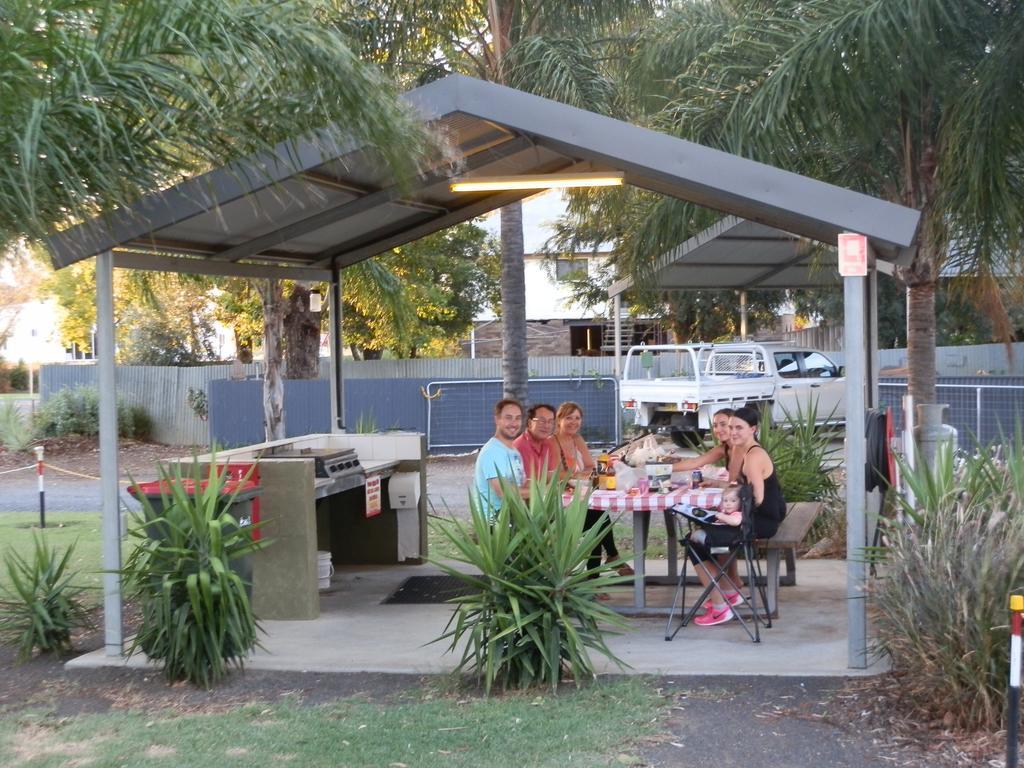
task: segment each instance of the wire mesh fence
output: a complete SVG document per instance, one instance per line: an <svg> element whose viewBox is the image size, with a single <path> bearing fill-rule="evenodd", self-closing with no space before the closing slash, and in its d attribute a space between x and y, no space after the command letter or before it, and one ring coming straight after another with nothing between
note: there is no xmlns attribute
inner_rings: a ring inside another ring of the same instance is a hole
<svg viewBox="0 0 1024 768"><path fill-rule="evenodd" d="M461 449L478 448L494 434L493 405L502 398L503 387L501 379L430 382L426 388L428 402L427 449ZM570 401L577 403L584 414L581 434L588 444L601 445L617 444L621 437L621 413L616 379L609 377L583 376L585 377L529 379L530 403L547 403L557 408L560 403Z"/></svg>
<svg viewBox="0 0 1024 768"><path fill-rule="evenodd" d="M957 429L958 447L970 451L977 444L983 445L1000 441L1013 434L1024 413L1024 377L1001 377L998 383L977 380L972 377L964 381L951 381L947 378L936 386L936 400L949 405L945 421ZM879 395L881 405L893 407L896 424L903 424L903 397L907 392L907 382L888 379L880 382Z"/></svg>

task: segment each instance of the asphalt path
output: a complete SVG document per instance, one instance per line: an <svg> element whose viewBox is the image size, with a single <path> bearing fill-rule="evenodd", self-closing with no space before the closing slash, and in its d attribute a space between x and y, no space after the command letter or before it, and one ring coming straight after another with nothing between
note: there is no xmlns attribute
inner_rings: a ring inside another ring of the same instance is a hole
<svg viewBox="0 0 1024 768"><path fill-rule="evenodd" d="M44 476L45 506L47 512L100 512L102 505L101 487L98 480L63 475L50 467ZM29 469L0 475L0 513L21 512L39 512L40 502L37 477L35 467ZM127 493L123 484L120 495L125 508L138 509L140 504Z"/></svg>

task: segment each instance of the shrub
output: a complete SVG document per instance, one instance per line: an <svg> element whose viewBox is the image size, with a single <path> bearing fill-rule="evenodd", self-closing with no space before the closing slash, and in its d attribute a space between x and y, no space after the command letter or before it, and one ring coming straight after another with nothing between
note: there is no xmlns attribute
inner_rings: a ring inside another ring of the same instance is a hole
<svg viewBox="0 0 1024 768"><path fill-rule="evenodd" d="M1024 497L1024 445L1019 434L1001 459L984 450L964 461L955 461L949 447L939 449L934 469L901 467L917 498L913 507L902 496L903 524L886 522L888 546L884 553L883 577L872 583L878 650L889 655L894 671L901 674L903 691L923 711L941 718L950 713L959 727L997 729L1003 717L1007 691L1009 642L1007 595L1024 587L1024 518L1019 514Z"/></svg>
<svg viewBox="0 0 1024 768"><path fill-rule="evenodd" d="M56 549L47 547L43 537L35 534L33 557L29 562L10 549L3 558L10 586L0 587L0 637L5 643L17 646L19 659L24 660L30 657L34 649L61 655L72 651L72 633L77 629L91 629L93 625L89 610L79 598L88 589L70 584L78 574L67 569L74 550L74 543L61 554Z"/></svg>
<svg viewBox="0 0 1024 768"><path fill-rule="evenodd" d="M28 377L29 373L27 366L23 360L19 360L17 365L11 369L9 379L10 383L10 387L13 391L20 392L27 392L29 388L29 381Z"/></svg>
<svg viewBox="0 0 1024 768"><path fill-rule="evenodd" d="M775 425L766 417L761 422L758 440L771 457L787 502L808 501L819 501L830 503L837 499L838 485L829 467L834 455L831 433L816 426L817 414L817 403L811 402L805 412L799 405L795 413L785 412L785 422Z"/></svg>
<svg viewBox="0 0 1024 768"><path fill-rule="evenodd" d="M135 404L128 406L131 422L131 430L124 429L126 436L130 436L135 439L145 441L151 437L153 424L152 420L148 412L143 406Z"/></svg>
<svg viewBox="0 0 1024 768"><path fill-rule="evenodd" d="M244 660L257 645L258 625L252 612L246 584L231 564L266 545L266 540L253 541L250 527L241 528L229 510L237 494L223 494L224 477L218 474L212 461L204 479L202 467L194 463L187 478L177 464L172 475L160 466L160 476L164 489L159 512L147 498L142 498L142 515L135 515L129 534L134 544L122 570L126 593L137 599L142 617L128 655L140 651L162 666L165 677L171 682L185 680L208 688L221 680L232 666L243 668Z"/></svg>
<svg viewBox="0 0 1024 768"><path fill-rule="evenodd" d="M15 403L11 402L0 403L0 445L11 451L18 452L26 450L34 440L34 432L30 419L24 415Z"/></svg>
<svg viewBox="0 0 1024 768"><path fill-rule="evenodd" d="M73 435L95 436L99 431L99 393L95 387L80 386L60 390L46 400L37 412L36 430L42 437L54 437ZM140 406L130 406L118 397L117 407L118 415L118 432L121 437L144 439L151 430L152 424L147 412Z"/></svg>
<svg viewBox="0 0 1024 768"><path fill-rule="evenodd" d="M471 525L455 520L438 520L433 523L458 552L454 559L476 569L479 573L464 573L445 562L431 561L474 588L472 594L453 600L458 604L440 640L450 640L450 651L466 643L457 670L473 672L489 692L495 683L505 688L543 684L555 689L564 674L578 683L595 674L589 652L594 649L623 667L604 642L605 627L627 627L624 619L595 598L600 591L624 581L623 577L586 569L586 560L607 529L606 525L583 530L587 507L587 496L578 494L563 508L563 485L555 482L532 482L529 502L522 500L516 487L505 483L503 503L492 525L474 497L470 499Z"/></svg>

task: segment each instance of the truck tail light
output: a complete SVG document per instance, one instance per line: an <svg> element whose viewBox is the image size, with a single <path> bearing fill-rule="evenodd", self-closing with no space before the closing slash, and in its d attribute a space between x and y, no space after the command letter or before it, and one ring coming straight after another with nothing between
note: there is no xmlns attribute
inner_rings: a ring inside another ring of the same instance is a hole
<svg viewBox="0 0 1024 768"><path fill-rule="evenodd" d="M622 408L636 408L636 400L626 400L622 402Z"/></svg>

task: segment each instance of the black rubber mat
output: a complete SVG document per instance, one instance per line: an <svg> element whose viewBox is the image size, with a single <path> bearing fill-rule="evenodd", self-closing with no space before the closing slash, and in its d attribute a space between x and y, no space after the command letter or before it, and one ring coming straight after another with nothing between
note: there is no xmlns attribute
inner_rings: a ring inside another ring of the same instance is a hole
<svg viewBox="0 0 1024 768"><path fill-rule="evenodd" d="M387 604L420 604L443 603L450 599L472 593L472 588L459 578L448 575L410 576L387 598L383 602Z"/></svg>

